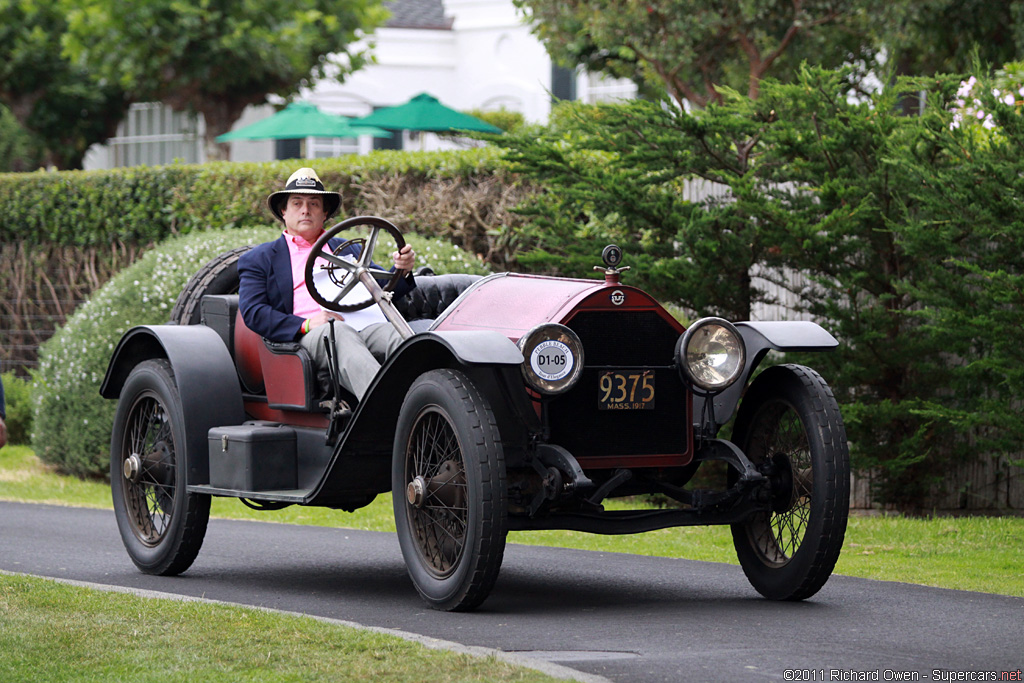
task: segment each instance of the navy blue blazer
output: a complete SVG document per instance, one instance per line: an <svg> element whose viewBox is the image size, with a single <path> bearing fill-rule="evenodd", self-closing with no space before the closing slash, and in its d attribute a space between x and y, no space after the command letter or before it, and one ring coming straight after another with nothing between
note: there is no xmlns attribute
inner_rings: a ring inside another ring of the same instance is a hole
<svg viewBox="0 0 1024 683"><path fill-rule="evenodd" d="M294 341L299 337L304 318L293 314L293 287L291 261L286 240L283 234L279 239L258 245L240 257L238 263L238 271L240 280L239 295L239 306L246 326L271 341ZM404 296L416 286L410 273L396 285L395 297ZM360 245L352 245L340 254L359 257L361 250ZM330 249L335 249L344 241L340 238L334 238L329 243ZM374 268L382 268L374 263Z"/></svg>

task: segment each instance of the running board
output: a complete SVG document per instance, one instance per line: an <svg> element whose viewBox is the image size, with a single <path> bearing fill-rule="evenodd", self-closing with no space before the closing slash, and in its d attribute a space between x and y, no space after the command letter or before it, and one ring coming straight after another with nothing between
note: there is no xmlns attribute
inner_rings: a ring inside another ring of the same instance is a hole
<svg viewBox="0 0 1024 683"><path fill-rule="evenodd" d="M259 491L249 491L234 489L220 488L207 485L188 485L187 489L188 493L225 497L243 498L254 501L263 502L273 502L297 504L303 504L312 498L312 489L294 489Z"/></svg>

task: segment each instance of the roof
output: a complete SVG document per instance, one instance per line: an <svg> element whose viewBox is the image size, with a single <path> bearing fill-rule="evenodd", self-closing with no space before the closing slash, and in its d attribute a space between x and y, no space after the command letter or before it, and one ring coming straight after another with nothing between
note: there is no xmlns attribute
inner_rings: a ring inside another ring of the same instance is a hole
<svg viewBox="0 0 1024 683"><path fill-rule="evenodd" d="M384 6L392 12L392 16L385 25L390 28L406 28L451 30L453 22L453 18L445 16L442 0L384 0Z"/></svg>

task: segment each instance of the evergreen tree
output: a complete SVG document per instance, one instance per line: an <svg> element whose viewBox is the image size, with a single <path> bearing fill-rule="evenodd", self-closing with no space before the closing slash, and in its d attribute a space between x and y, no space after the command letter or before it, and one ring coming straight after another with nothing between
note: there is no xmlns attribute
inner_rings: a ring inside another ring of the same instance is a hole
<svg viewBox="0 0 1024 683"><path fill-rule="evenodd" d="M534 216L520 264L535 269L585 276L604 242L621 242L633 267L628 280L697 314L746 319L757 302L770 302L754 276L791 288L802 301L799 312L811 315L841 340L839 351L810 358L841 395L856 468L877 473L880 499L907 508L924 505L949 468L983 452L987 457L1022 449L1024 439L1012 404L1021 399L1022 374L1012 350L1021 347L1022 184L1016 154L1021 145L1022 117L1004 112L1001 136L986 142L954 125L959 77L905 81L866 102L849 100L845 74L805 67L792 85L767 80L757 101L726 92L725 103L692 113L650 102L567 107L557 124L543 133L499 139L516 171L539 181L546 191L523 210ZM923 116L900 115L899 92L927 91L928 105ZM713 181L717 192L687 201L687 181Z"/></svg>
<svg viewBox="0 0 1024 683"><path fill-rule="evenodd" d="M772 168L758 164L759 137L771 118L749 108L749 101L735 96L731 107L712 105L698 116L648 101L635 101L620 105L562 104L549 129L496 138L512 168L538 181L547 190L522 211L534 218L523 234L524 249L517 259L523 268L572 276L589 276L603 245L616 241L626 248L633 268L629 280L696 313L747 319L752 305L765 295L751 287L752 266L772 259L773 240L761 234L774 228L752 219L772 212L759 188ZM687 199L687 182L693 178L704 179L709 197L700 202Z"/></svg>
<svg viewBox="0 0 1024 683"><path fill-rule="evenodd" d="M936 423L948 424L967 439L967 446L973 453L990 457L1005 456L1008 468L1014 459L1017 467L1024 467L1024 425L1019 416L1024 395L1024 366L1019 359L1024 343L1024 180L1021 176L1020 151L1024 142L1024 66L1017 64L1014 69L976 83L973 78L957 93L955 122L934 132L950 160L942 166L914 165L910 170L918 176L921 199L936 210L928 230L915 236L922 242L939 241L951 245L946 261L936 266L940 273L930 284L911 291L923 304L917 315L956 361L952 367L954 375L944 396L921 401L919 414Z"/></svg>

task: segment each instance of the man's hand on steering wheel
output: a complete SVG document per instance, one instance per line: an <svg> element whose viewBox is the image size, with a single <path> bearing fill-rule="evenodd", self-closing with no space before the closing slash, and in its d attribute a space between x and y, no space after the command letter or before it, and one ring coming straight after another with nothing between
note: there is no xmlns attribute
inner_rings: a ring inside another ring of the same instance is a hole
<svg viewBox="0 0 1024 683"><path fill-rule="evenodd" d="M412 270L415 265L415 253L408 243L398 251L392 253L392 259L396 270L408 272Z"/></svg>

